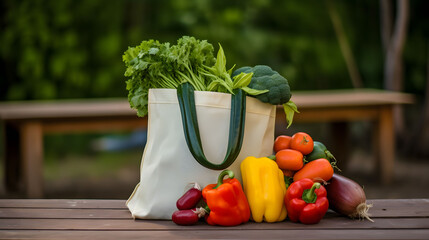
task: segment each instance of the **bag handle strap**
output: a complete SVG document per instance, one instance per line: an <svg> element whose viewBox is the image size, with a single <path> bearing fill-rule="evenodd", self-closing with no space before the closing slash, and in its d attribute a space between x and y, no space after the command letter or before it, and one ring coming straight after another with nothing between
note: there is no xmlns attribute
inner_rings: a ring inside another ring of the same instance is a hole
<svg viewBox="0 0 429 240"><path fill-rule="evenodd" d="M245 116L246 104L246 96L242 89L235 89L233 94L231 94L231 105L230 122L228 143L226 155L223 162L219 164L215 164L207 160L203 151L198 124L195 104L194 89L190 83L183 83L178 86L177 93L181 114L184 133L188 148L198 163L205 167L215 170L221 170L230 166L238 156L241 149L244 135Z"/></svg>

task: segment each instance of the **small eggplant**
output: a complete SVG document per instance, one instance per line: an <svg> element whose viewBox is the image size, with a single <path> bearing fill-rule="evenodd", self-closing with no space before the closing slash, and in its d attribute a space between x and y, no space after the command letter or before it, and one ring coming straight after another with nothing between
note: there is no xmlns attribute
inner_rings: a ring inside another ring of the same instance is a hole
<svg viewBox="0 0 429 240"><path fill-rule="evenodd" d="M199 218L204 217L206 212L204 208L193 208L195 209L179 210L175 211L172 215L172 221L177 224L186 226L189 225L193 225L197 223L199 219Z"/></svg>
<svg viewBox="0 0 429 240"><path fill-rule="evenodd" d="M190 209L195 208L197 204L200 200L202 197L201 187L197 184L199 183L194 183L192 188L187 191L177 200L176 205L177 209L182 210L186 210Z"/></svg>

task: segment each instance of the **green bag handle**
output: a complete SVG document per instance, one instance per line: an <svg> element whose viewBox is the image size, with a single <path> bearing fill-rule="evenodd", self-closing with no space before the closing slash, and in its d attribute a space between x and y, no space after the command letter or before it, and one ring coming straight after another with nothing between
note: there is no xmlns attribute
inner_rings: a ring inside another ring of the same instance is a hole
<svg viewBox="0 0 429 240"><path fill-rule="evenodd" d="M219 164L215 164L207 160L203 151L198 124L195 104L194 89L190 83L183 83L178 86L177 93L181 114L184 133L187 145L191 153L198 163L207 168L215 170L221 170L230 166L238 156L241 149L244 135L245 116L246 104L246 96L243 90L239 89L235 89L233 94L231 94L231 104L230 123L228 143L226 155L223 162Z"/></svg>

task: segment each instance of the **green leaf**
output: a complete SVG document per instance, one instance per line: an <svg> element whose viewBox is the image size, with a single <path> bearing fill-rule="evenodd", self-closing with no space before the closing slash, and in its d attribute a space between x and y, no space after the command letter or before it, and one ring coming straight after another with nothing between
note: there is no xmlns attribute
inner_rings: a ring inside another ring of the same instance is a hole
<svg viewBox="0 0 429 240"><path fill-rule="evenodd" d="M232 94L233 94L233 88L229 85L228 84L228 83L223 80L219 78L215 80L213 80L219 83L219 85L223 87L226 91L222 91L222 89L221 92L228 92ZM221 89L223 88L219 88Z"/></svg>
<svg viewBox="0 0 429 240"><path fill-rule="evenodd" d="M130 62L135 58L138 56L138 50L135 48L129 47L127 51L126 50L123 56L123 60L125 63L129 63Z"/></svg>
<svg viewBox="0 0 429 240"><path fill-rule="evenodd" d="M236 64L234 64L233 67L232 67L226 72L230 75L232 75L233 71L234 67L235 69Z"/></svg>
<svg viewBox="0 0 429 240"><path fill-rule="evenodd" d="M239 88L246 87L250 84L252 76L253 76L253 72L249 73L245 73L243 72L238 75L232 78L234 79L233 85L233 89Z"/></svg>
<svg viewBox="0 0 429 240"><path fill-rule="evenodd" d="M134 66L134 69L137 70L144 70L148 68L146 67L148 67L150 63L148 62L143 61L139 61L137 65Z"/></svg>
<svg viewBox="0 0 429 240"><path fill-rule="evenodd" d="M148 52L149 54L154 55L159 52L159 49L157 48L150 48Z"/></svg>
<svg viewBox="0 0 429 240"><path fill-rule="evenodd" d="M286 117L287 125L288 123L287 128L289 128L290 127L293 121L293 119L295 112L298 113L300 113L299 112L295 103L290 100L287 103L283 104L283 106Z"/></svg>
<svg viewBox="0 0 429 240"><path fill-rule="evenodd" d="M217 58L216 60L215 67L218 73L221 73L226 72L226 57L223 50L222 46L219 43L219 50L217 54Z"/></svg>
<svg viewBox="0 0 429 240"><path fill-rule="evenodd" d="M207 91L217 91L217 90L219 83L215 81L212 81L207 87Z"/></svg>
<svg viewBox="0 0 429 240"><path fill-rule="evenodd" d="M248 94L253 96L262 94L270 91L268 90L260 90L254 89L247 87L242 87L241 89L247 93Z"/></svg>

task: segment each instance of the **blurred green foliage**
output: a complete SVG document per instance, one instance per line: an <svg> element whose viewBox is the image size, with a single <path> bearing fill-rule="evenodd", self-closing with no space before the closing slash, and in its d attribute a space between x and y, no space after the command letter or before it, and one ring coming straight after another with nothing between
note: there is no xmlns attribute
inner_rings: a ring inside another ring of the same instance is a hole
<svg viewBox="0 0 429 240"><path fill-rule="evenodd" d="M206 39L216 47L218 42L222 44L226 54L229 67L262 64L269 65L287 78L293 90L348 88L353 87L324 1L313 0L301 1L261 0L234 1L220 0L139 0L112 1L94 0L3 0L0 4L0 100L51 99L105 97L126 97L124 67L121 56L128 46L134 46L147 39L174 42L183 35L192 35L199 39ZM366 87L382 88L383 62L379 25L379 2L370 0L335 1L334 5L339 13L348 39ZM410 7L410 27L404 54L405 72L405 91L422 93L425 85L429 26L425 13L428 3L423 0L413 0Z"/></svg>
<svg viewBox="0 0 429 240"><path fill-rule="evenodd" d="M5 13L2 20L1 51L2 71L5 77L1 84L1 94L3 99L42 99L92 97L119 96L126 93L122 90L124 85L121 81L123 69L121 62L121 53L124 48L123 43L124 39L122 30L124 11L124 4L118 1L113 1L106 4L102 1L76 1L68 0L54 1L33 0L29 1L6 1L3 6Z"/></svg>

